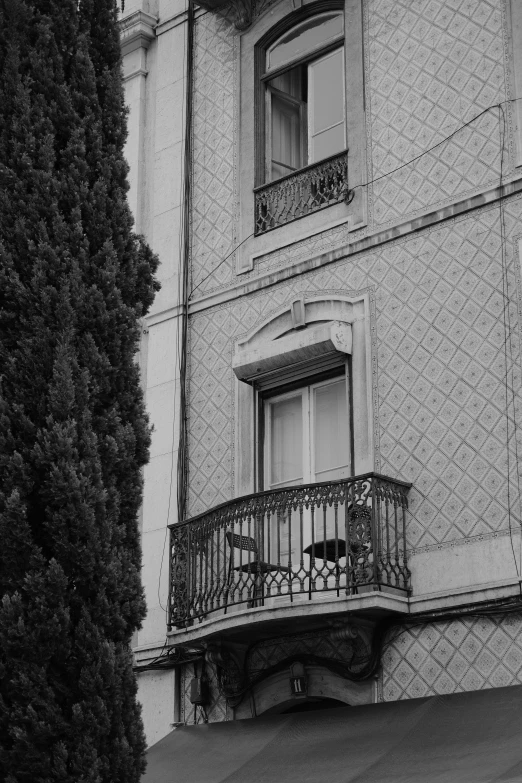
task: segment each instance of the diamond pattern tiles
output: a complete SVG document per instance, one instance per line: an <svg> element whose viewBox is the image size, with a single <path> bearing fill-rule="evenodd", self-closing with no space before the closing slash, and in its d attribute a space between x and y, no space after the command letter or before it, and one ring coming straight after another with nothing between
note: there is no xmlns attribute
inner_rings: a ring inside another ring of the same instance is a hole
<svg viewBox="0 0 522 783"><path fill-rule="evenodd" d="M510 451L506 449L506 365L502 260L498 207L479 211L413 237L391 243L376 251L354 256L256 294L193 316L190 320L191 343L189 405L189 515L194 515L234 496L235 385L231 365L234 342L297 295L316 296L318 292L343 294L368 289L375 290L377 347L378 419L374 421L377 470L412 482L408 547L419 549L507 529L507 466L509 460L511 491L517 486L516 455L512 423L509 427ZM515 310L506 314L512 322L511 340L507 345L508 379L520 360ZM506 235L519 230L522 201L518 198L505 206ZM507 288L511 300L516 296L511 243L506 242ZM508 403L512 412L511 392L508 387ZM518 509L513 509L513 519L518 518Z"/></svg>
<svg viewBox="0 0 522 783"><path fill-rule="evenodd" d="M434 146L489 107L505 99L504 47L501 0L378 0L368 3L368 99L371 103L372 180L383 176ZM466 128L414 163L374 184L374 218L377 223L385 223L469 192L478 187L498 180L500 160L499 149L499 110L495 109L479 117Z"/></svg>
<svg viewBox="0 0 522 783"><path fill-rule="evenodd" d="M383 656L380 689L380 700L389 701L506 686L522 682L522 614L506 614L489 618L473 617L409 628L393 639Z"/></svg>
<svg viewBox="0 0 522 783"><path fill-rule="evenodd" d="M253 272L250 274L255 274L261 271L266 271L283 267L289 264L331 251L348 243L349 236L347 223L326 231L322 232L304 240L282 248L274 252L256 258Z"/></svg>
<svg viewBox="0 0 522 783"><path fill-rule="evenodd" d="M228 254L234 246L234 105L235 79L235 44L234 27L223 16L207 13L197 21L195 47L193 157L192 262L192 287L198 285L213 266ZM214 274L197 288L200 294L215 286L224 284L232 278L235 260L231 257L228 264L221 264Z"/></svg>
<svg viewBox="0 0 522 783"><path fill-rule="evenodd" d="M508 492L506 477L509 468L512 489L517 486L517 458L512 421L508 424L506 413L506 359L508 382L513 364L518 362L519 343L513 334L505 352L504 305L498 209L483 212L479 220L457 222L452 230L442 229L408 243L385 252L390 267L381 267L382 278L377 292L381 467L382 472L406 476L414 485L410 495L409 546L417 548L497 531L506 526ZM512 297L515 293L515 282L512 270L506 278ZM508 391L508 405L512 414L513 397ZM506 446L508 434L511 446L508 453Z"/></svg>

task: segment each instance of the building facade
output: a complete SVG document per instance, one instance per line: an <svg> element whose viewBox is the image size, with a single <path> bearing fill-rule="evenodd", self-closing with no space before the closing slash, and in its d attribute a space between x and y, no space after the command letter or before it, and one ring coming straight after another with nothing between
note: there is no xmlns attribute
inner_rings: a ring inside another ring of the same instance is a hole
<svg viewBox="0 0 522 783"><path fill-rule="evenodd" d="M192 9L181 0L127 0L121 20L123 62L129 112L130 198L138 227L159 255L162 289L144 323L140 359L148 409L154 429L143 504L143 575L149 615L136 639L135 656L148 740L151 745L180 723L229 721L274 712L390 701L522 684L521 522L520 501L521 400L520 343L522 204L522 29L522 0L232 0L208 0Z"/></svg>

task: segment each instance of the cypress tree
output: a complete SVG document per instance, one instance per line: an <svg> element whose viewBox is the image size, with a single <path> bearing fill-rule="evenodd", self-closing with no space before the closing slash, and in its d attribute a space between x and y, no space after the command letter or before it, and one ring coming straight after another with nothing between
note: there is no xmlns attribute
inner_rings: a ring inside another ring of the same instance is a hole
<svg viewBox="0 0 522 783"><path fill-rule="evenodd" d="M0 0L0 590L0 780L10 783L130 783L139 780L143 768L144 742L129 644L144 615L137 516L141 497L141 468L147 462L149 438L136 360L141 318L154 300L156 259L144 241L134 233L126 199L127 169L122 152L126 136L116 0Z"/></svg>

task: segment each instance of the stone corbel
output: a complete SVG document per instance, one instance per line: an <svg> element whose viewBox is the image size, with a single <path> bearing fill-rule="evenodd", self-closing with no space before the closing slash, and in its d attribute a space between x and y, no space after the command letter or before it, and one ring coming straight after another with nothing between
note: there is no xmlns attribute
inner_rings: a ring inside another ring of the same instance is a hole
<svg viewBox="0 0 522 783"><path fill-rule="evenodd" d="M218 12L224 10L227 6L232 8L234 25L238 30L242 31L248 28L252 22L252 14L253 0L197 0L198 5L211 12Z"/></svg>
<svg viewBox="0 0 522 783"><path fill-rule="evenodd" d="M156 34L155 30L157 23L157 19L153 16L142 11L137 11L122 19L119 23L120 31L120 43L123 57L124 56L140 48L147 49Z"/></svg>

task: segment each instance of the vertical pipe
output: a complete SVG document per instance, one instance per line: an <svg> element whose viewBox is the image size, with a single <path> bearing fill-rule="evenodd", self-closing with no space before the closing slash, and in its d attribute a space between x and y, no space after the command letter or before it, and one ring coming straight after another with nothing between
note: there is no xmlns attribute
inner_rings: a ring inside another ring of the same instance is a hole
<svg viewBox="0 0 522 783"><path fill-rule="evenodd" d="M377 587L380 591L380 584L379 573L376 549L376 533L377 519L376 507L378 502L380 502L380 483L376 490L376 484L379 480L373 476L370 480L371 484L370 494L371 498L371 548L373 555L373 578L374 588Z"/></svg>
<svg viewBox="0 0 522 783"><path fill-rule="evenodd" d="M407 564L406 543L406 500L404 496L402 496L402 510L403 544L403 569L404 585L405 589L409 589L409 573Z"/></svg>
<svg viewBox="0 0 522 783"><path fill-rule="evenodd" d="M290 593L291 601L293 601L292 580L292 567L293 569L292 560L292 508L290 507L288 511L288 575L287 579L288 589Z"/></svg>
<svg viewBox="0 0 522 783"><path fill-rule="evenodd" d="M345 514L345 536L346 558L346 595L351 595L352 569L352 553L350 537L349 524L349 486L347 483L345 486L344 498Z"/></svg>
<svg viewBox="0 0 522 783"><path fill-rule="evenodd" d="M305 577L304 573L305 569L304 564L304 542L303 519L303 506L301 502L299 505L299 517L300 539L300 564L299 573L301 574L300 581L300 592L304 592L304 583Z"/></svg>
<svg viewBox="0 0 522 783"><path fill-rule="evenodd" d="M175 725L181 723L181 667L177 665L174 669L174 700L173 721Z"/></svg>
<svg viewBox="0 0 522 783"><path fill-rule="evenodd" d="M169 543L168 545L169 567L168 592L167 593L167 633L171 632L172 628L172 594L173 588L172 579L173 567L172 569L173 551L173 535L172 530L169 529L168 536Z"/></svg>

